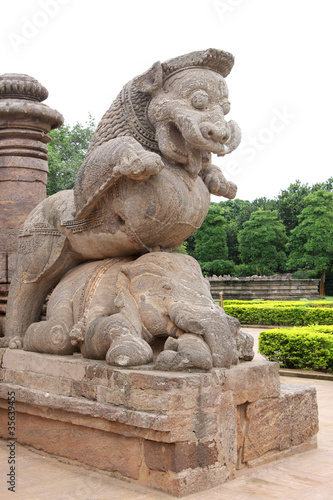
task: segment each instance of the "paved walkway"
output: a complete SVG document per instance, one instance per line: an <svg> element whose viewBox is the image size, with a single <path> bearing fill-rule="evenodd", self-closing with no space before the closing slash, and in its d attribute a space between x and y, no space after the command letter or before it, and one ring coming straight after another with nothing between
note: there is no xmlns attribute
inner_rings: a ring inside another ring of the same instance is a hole
<svg viewBox="0 0 333 500"><path fill-rule="evenodd" d="M234 480L207 491L187 496L186 500L275 499L292 500L296 499L309 500L333 500L333 382L326 380L312 380L299 378L281 377L281 383L316 386L319 408L320 430L318 436L318 448L305 453L277 461L257 468L240 471ZM17 445L17 487L15 493L6 490L6 476L8 469L8 454L7 441L0 441L0 500L12 499L18 500L167 500L173 498L168 495L137 486L109 477L106 473L93 471L87 468L66 463L62 460L24 446ZM260 329L246 329L257 338Z"/></svg>

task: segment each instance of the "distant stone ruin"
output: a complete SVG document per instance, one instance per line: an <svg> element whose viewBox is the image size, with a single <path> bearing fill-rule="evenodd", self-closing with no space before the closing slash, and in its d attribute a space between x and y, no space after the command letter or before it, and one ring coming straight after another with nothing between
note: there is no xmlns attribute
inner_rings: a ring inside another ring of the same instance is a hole
<svg viewBox="0 0 333 500"><path fill-rule="evenodd" d="M239 278L227 276L218 277L214 276L209 279L211 293L214 299L218 299L221 291L224 299L251 300L255 299L276 300L297 300L302 298L313 299L319 298L319 279L293 279L289 273L288 275L258 276Z"/></svg>

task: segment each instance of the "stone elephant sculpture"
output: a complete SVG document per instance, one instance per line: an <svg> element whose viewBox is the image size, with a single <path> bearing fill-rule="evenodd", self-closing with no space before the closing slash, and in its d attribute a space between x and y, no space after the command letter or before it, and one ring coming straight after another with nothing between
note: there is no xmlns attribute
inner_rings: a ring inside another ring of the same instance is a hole
<svg viewBox="0 0 333 500"><path fill-rule="evenodd" d="M70 271L60 282L51 295L48 305L47 320L31 324L27 331L23 343L24 349L55 354L70 354L80 350L84 358L105 359L108 364L121 367L144 365L153 362L153 351L151 345L157 337L166 337L165 347L156 359L155 368L163 370L181 370L192 368L208 370L213 367L229 367L240 359L249 360L253 358L253 338L240 331L240 322L226 315L223 309L216 305L211 296L208 280L203 278L200 267L194 259L184 254L153 252L136 258L109 259L85 263Z"/></svg>
<svg viewBox="0 0 333 500"><path fill-rule="evenodd" d="M26 221L19 237L17 268L11 284L7 306L5 336L0 342L1 346L21 347L24 335L30 324L38 320L46 296L69 270L85 261L139 255L157 250L170 251L179 246L200 227L208 212L211 193L233 199L236 193L236 185L225 179L220 169L212 164L212 153L222 156L234 150L240 142L240 131L236 123L225 119L230 107L225 79L233 65L233 56L226 52L210 49L181 56L162 63L155 63L149 71L127 83L100 122L75 182L74 190L62 191L46 199L33 210Z"/></svg>

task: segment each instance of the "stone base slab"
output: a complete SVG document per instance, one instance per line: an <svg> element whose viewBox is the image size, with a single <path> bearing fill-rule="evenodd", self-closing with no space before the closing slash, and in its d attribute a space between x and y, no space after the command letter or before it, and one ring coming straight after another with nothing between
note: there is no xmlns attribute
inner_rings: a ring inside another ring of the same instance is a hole
<svg viewBox="0 0 333 500"><path fill-rule="evenodd" d="M81 356L54 356L0 348L1 367L0 372L0 437L9 440L7 392L15 391L16 435L18 442L110 472L113 476L130 480L179 496L213 487L233 477L237 469L259 464L316 446L316 435L318 431L318 415L315 389L296 386L279 386L279 365L269 362L246 362L227 370L214 368L210 373L198 372L167 373L147 369L133 370L114 368L101 361L84 360Z"/></svg>

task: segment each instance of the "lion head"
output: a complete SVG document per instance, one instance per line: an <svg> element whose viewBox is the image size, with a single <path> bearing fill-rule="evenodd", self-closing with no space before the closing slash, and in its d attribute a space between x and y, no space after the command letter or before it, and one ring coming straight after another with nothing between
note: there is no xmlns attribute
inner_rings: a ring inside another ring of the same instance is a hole
<svg viewBox="0 0 333 500"><path fill-rule="evenodd" d="M157 62L146 72L127 83L102 119L91 142L86 159L96 147L111 139L122 136L132 136L147 150L158 152L170 162L182 164L191 173L197 174L205 163L209 162L211 153L222 156L234 150L240 142L240 130L235 122L225 120L225 116L229 111L228 91L225 78L232 69L234 58L230 53L213 49L195 52L162 62Z"/></svg>

